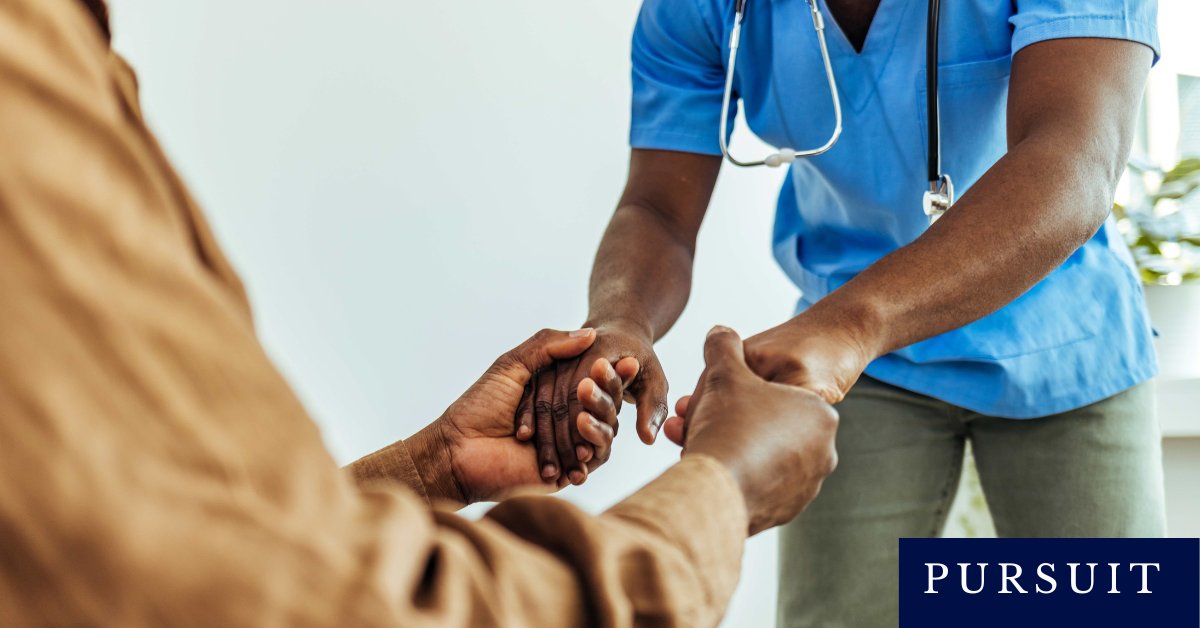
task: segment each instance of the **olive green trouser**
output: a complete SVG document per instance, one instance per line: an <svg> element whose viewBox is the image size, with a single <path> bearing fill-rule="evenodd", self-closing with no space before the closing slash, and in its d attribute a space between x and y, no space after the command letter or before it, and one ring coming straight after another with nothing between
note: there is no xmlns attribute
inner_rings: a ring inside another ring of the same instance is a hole
<svg viewBox="0 0 1200 628"><path fill-rule="evenodd" d="M961 476L965 442L970 438L981 483L999 537L1157 537L1166 534L1160 432L1155 413L1153 384L1143 384L1087 407L1039 419L1018 420L989 417L864 377L838 407L841 419L837 440L839 463L814 502L780 533L778 619L781 627L895 627L898 622L898 538L940 535Z"/></svg>

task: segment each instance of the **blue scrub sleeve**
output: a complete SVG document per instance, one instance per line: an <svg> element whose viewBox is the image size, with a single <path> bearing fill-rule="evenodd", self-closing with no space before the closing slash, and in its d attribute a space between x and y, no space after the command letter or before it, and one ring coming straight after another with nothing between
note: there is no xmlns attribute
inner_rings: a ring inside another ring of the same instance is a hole
<svg viewBox="0 0 1200 628"><path fill-rule="evenodd" d="M719 119L725 79L724 32L720 18L724 11L719 0L644 0L632 40L632 100L630 145L634 148L671 150L720 156L718 137ZM736 110L736 92L731 109L730 131Z"/></svg>
<svg viewBox="0 0 1200 628"><path fill-rule="evenodd" d="M1012 54L1031 44L1046 40L1084 37L1122 39L1144 44L1154 50L1154 63L1158 61L1160 53L1157 26L1157 12L1158 4L1156 0L1018 0L1016 13L1009 19L1014 29L1012 44Z"/></svg>

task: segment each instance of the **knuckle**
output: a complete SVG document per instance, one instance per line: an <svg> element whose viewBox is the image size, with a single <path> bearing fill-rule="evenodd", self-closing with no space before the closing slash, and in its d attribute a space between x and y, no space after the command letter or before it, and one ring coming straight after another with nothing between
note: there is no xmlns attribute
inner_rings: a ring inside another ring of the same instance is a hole
<svg viewBox="0 0 1200 628"><path fill-rule="evenodd" d="M567 403L563 402L558 402L550 404L550 414L554 421L563 421L567 419L569 415L569 407Z"/></svg>
<svg viewBox="0 0 1200 628"><path fill-rule="evenodd" d="M827 404L822 404L819 411L816 415L816 419L822 427L835 431L840 422L840 416L836 409Z"/></svg>
<svg viewBox="0 0 1200 628"><path fill-rule="evenodd" d="M831 448L829 452L824 470L824 475L827 476L833 473L836 469L838 465L839 457L835 448Z"/></svg>
<svg viewBox="0 0 1200 628"><path fill-rule="evenodd" d="M537 400L534 404L534 409L537 414L548 415L552 415L553 411L553 405L551 402L543 400Z"/></svg>
<svg viewBox="0 0 1200 628"><path fill-rule="evenodd" d="M840 403L843 400L844 396L840 389L836 387L827 385L817 387L817 395L828 404L832 405Z"/></svg>

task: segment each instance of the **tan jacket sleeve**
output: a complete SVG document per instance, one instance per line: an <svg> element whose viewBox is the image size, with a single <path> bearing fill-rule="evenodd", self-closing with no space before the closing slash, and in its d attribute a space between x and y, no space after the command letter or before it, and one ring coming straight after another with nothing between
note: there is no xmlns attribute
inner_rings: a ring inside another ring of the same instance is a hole
<svg viewBox="0 0 1200 628"><path fill-rule="evenodd" d="M109 48L91 13L70 0L0 0L0 455L0 625L239 626L710 625L716 622L734 587L747 520L732 478L713 460L691 457L599 518L550 498L520 498L501 504L479 522L435 511L408 489L362 490L335 465L316 428L259 345L242 288L191 199L141 121L133 76Z"/></svg>
<svg viewBox="0 0 1200 628"><path fill-rule="evenodd" d="M360 458L344 468L359 486L368 487L395 483L408 488L428 503L430 498L413 459L402 441Z"/></svg>

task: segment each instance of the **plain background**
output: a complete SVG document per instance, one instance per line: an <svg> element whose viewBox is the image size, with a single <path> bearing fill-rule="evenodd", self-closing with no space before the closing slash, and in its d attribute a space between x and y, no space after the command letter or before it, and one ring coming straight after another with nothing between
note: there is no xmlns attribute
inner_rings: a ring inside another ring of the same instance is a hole
<svg viewBox="0 0 1200 628"><path fill-rule="evenodd" d="M321 426L330 449L344 463L409 434L435 418L501 353L543 327L574 328L584 322L590 261L621 190L627 166L628 48L638 0L454 2L277 0L235 1L111 0L116 46L139 71L145 115L206 210L224 246L249 286L261 338ZM749 335L787 319L798 293L770 259L770 230L780 172L726 170L702 233L691 305L658 350L672 384L671 401L691 390L702 367L702 342L708 327L721 322ZM650 448L637 441L630 407L611 462L584 485L560 494L590 511L602 511L676 461L679 450L665 440ZM750 543L728 625L759 626L774 622L775 536L766 533Z"/></svg>
<svg viewBox="0 0 1200 628"><path fill-rule="evenodd" d="M460 2L285 0L112 0L116 48L139 70L146 116L208 213L224 246L248 284L263 342L316 418L335 457L344 463L409 434L432 420L499 355L541 327L574 328L586 314L586 284L592 256L621 188L627 164L628 45L639 0ZM703 334L717 322L749 335L787 319L798 294L769 257L769 237L780 172L725 169L701 236L691 305L657 350L673 385L671 400L690 391L700 371ZM612 461L582 487L565 490L562 496L596 513L650 479L676 459L677 450L665 440L652 448L637 441L628 409ZM775 534L768 532L748 543L742 580L725 625L764 626L774 622ZM1190 40L1188 20L1163 20ZM754 153L756 143L742 133L734 145ZM1191 0L1164 1L1181 11Z"/></svg>

